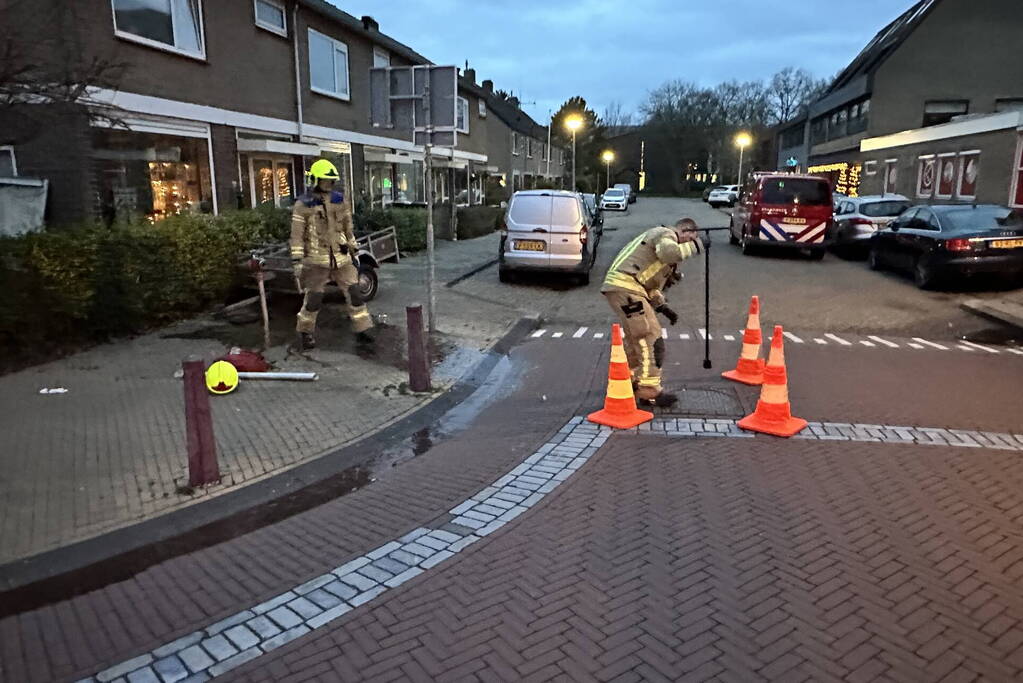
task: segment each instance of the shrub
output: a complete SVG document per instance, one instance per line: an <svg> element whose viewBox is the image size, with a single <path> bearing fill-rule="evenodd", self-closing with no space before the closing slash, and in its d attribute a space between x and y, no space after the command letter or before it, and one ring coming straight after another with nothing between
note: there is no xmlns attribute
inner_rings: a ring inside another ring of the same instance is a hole
<svg viewBox="0 0 1023 683"><path fill-rule="evenodd" d="M358 212L354 217L354 223L358 234L365 234L393 226L396 230L399 248L403 252L413 252L425 249L426 245L426 209L422 207L398 207L385 209L377 208ZM435 219L435 225L439 222Z"/></svg>
<svg viewBox="0 0 1023 683"><path fill-rule="evenodd" d="M486 206L471 206L458 209L458 239L470 239L491 233L497 229L498 221L504 210L498 207Z"/></svg>

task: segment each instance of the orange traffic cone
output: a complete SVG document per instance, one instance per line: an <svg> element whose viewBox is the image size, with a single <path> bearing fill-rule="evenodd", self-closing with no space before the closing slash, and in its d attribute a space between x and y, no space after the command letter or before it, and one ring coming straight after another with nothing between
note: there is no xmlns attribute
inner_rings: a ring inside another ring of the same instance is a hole
<svg viewBox="0 0 1023 683"><path fill-rule="evenodd" d="M620 429L630 429L653 419L653 413L637 409L631 382L631 375L623 344L622 332L620 324L613 324L612 329L612 342L609 369L609 377L604 409L590 414L587 419L591 422Z"/></svg>
<svg viewBox="0 0 1023 683"><path fill-rule="evenodd" d="M759 357L762 343L762 337L759 316L759 299L755 294L751 299L746 327L743 336L743 346L735 369L727 372L722 373L722 377L750 385L761 385L764 381L764 372L765 364L763 359Z"/></svg>
<svg viewBox="0 0 1023 683"><path fill-rule="evenodd" d="M738 426L749 431L759 432L782 437L791 437L807 426L807 421L792 416L788 395L783 345L783 327L777 324L774 329L769 358L764 371L764 381L761 392L761 396L754 413L739 421Z"/></svg>

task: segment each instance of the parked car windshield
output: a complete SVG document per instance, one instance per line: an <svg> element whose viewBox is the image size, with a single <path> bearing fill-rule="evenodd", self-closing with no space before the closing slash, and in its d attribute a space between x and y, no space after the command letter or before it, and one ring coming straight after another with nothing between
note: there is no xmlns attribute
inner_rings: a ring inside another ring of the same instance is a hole
<svg viewBox="0 0 1023 683"><path fill-rule="evenodd" d="M516 224L537 225L549 225L551 216L551 200L550 196L528 195L513 198L510 213L510 220Z"/></svg>
<svg viewBox="0 0 1023 683"><path fill-rule="evenodd" d="M1018 228L1023 226L1023 215L1016 211L1001 207L978 207L976 208L966 208L949 211L943 215L943 220L947 221L953 228L960 229L993 230L1008 227Z"/></svg>
<svg viewBox="0 0 1023 683"><path fill-rule="evenodd" d="M604 197L611 199L616 199L624 197L625 194L624 191L616 189L610 189L604 192Z"/></svg>
<svg viewBox="0 0 1023 683"><path fill-rule="evenodd" d="M807 179L789 179L768 179L763 182L762 202L766 204L781 205L797 204L817 206L831 204L832 196L827 182Z"/></svg>
<svg viewBox="0 0 1023 683"><path fill-rule="evenodd" d="M553 208L551 216L551 225L558 226L576 226L580 221L579 202L574 199L567 197L555 197L553 200Z"/></svg>
<svg viewBox="0 0 1023 683"><path fill-rule="evenodd" d="M909 201L884 201L880 202L865 203L860 207L860 211L863 215L871 217L885 217L896 216L910 206Z"/></svg>

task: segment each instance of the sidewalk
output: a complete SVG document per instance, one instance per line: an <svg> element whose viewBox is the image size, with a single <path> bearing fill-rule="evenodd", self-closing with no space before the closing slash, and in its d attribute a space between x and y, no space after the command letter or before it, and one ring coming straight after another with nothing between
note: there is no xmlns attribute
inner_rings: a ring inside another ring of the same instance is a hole
<svg viewBox="0 0 1023 683"><path fill-rule="evenodd" d="M441 345L434 357L434 394L413 396L406 390L404 306L424 299L425 254L382 266L380 293L369 309L380 321L377 356L356 355L351 332L338 307L328 303L320 317L320 347L306 355L288 354L297 299L278 298L272 305L272 357L280 369L318 372L316 383L247 382L235 393L212 400L222 483L203 491L188 491L181 381L172 377L182 360L194 355L210 361L235 344L254 348L262 342L258 324L239 327L202 317L133 339L106 344L70 357L0 377L0 431L5 435L0 464L0 565L188 506L287 469L372 434L425 405L453 384L520 316L519 309L470 300L441 285L496 255L496 234L471 241L438 244L438 316ZM67 388L65 394L39 394L43 388Z"/></svg>

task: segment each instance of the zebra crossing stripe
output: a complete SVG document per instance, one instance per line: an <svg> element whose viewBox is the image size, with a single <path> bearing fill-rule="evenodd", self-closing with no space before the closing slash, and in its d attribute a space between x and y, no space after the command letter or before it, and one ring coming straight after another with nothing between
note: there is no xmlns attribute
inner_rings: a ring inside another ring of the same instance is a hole
<svg viewBox="0 0 1023 683"><path fill-rule="evenodd" d="M963 344L958 344L956 348L967 351L973 351L976 350L972 348Z"/></svg>
<svg viewBox="0 0 1023 683"><path fill-rule="evenodd" d="M735 339L736 338L732 335L724 335L723 339L724 338L727 341L734 341Z"/></svg>
<svg viewBox="0 0 1023 683"><path fill-rule="evenodd" d="M922 349L925 348L921 345L914 342L911 342L907 344L910 348L917 349Z"/></svg>
<svg viewBox="0 0 1023 683"><path fill-rule="evenodd" d="M557 332L552 335L552 338L561 338L563 335L563 333L561 332Z"/></svg>
<svg viewBox="0 0 1023 683"><path fill-rule="evenodd" d="M680 339L683 340L689 340L691 336L687 333L681 333L680 335Z"/></svg>
<svg viewBox="0 0 1023 683"><path fill-rule="evenodd" d="M803 339L787 331L782 332L786 338L795 343L803 343Z"/></svg>
<svg viewBox="0 0 1023 683"><path fill-rule="evenodd" d="M668 340L668 333L666 329L662 327L662 339Z"/></svg>
<svg viewBox="0 0 1023 683"><path fill-rule="evenodd" d="M532 334L532 338L537 338L541 337L545 334L547 330L545 329L541 329L536 331Z"/></svg>
<svg viewBox="0 0 1023 683"><path fill-rule="evenodd" d="M604 333L600 332L594 334L594 338L597 339L601 339L604 337Z"/></svg>
<svg viewBox="0 0 1023 683"><path fill-rule="evenodd" d="M988 352L988 353L997 354L998 352L997 350L980 345L969 341L963 340L962 344L981 350Z"/></svg>
<svg viewBox="0 0 1023 683"><path fill-rule="evenodd" d="M581 338L586 332L589 328L587 327L581 327L573 334L573 338Z"/></svg>
<svg viewBox="0 0 1023 683"><path fill-rule="evenodd" d="M819 338L814 338L814 342L820 345L827 345L827 341L823 339Z"/></svg>
<svg viewBox="0 0 1023 683"><path fill-rule="evenodd" d="M872 342L865 340L860 340L859 344L869 347L875 347L876 345Z"/></svg>
<svg viewBox="0 0 1023 683"><path fill-rule="evenodd" d="M852 344L848 341L841 338L836 335L829 333L827 333L823 336L834 341L844 346L851 346Z"/></svg>
<svg viewBox="0 0 1023 683"><path fill-rule="evenodd" d="M945 346L919 338L914 337L913 340L914 341L927 346L940 350L949 350Z"/></svg>
<svg viewBox="0 0 1023 683"><path fill-rule="evenodd" d="M1012 354L1019 355L1023 355L1023 350L1021 350L1009 347L1004 347L1006 351Z"/></svg>
<svg viewBox="0 0 1023 683"><path fill-rule="evenodd" d="M872 340L882 344L890 348L899 348L898 344L892 342L884 339L877 336L869 335L868 338Z"/></svg>
<svg viewBox="0 0 1023 683"><path fill-rule="evenodd" d="M709 339L713 341L713 337L712 335L707 333L707 331L703 328L699 328L698 331L701 337L705 340Z"/></svg>

